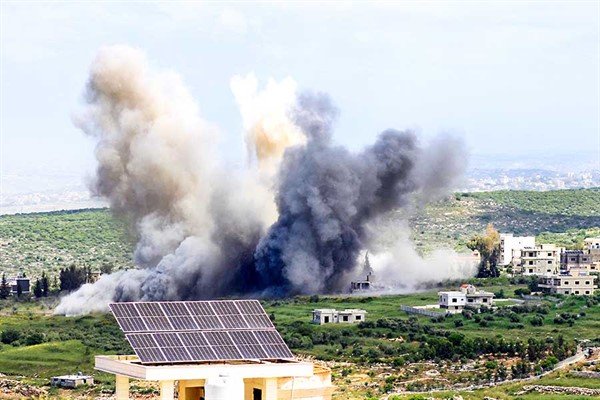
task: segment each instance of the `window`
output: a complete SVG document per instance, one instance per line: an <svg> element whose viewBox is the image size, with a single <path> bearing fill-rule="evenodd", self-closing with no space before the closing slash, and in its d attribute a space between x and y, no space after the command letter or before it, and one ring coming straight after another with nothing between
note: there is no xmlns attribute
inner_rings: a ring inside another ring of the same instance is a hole
<svg viewBox="0 0 600 400"><path fill-rule="evenodd" d="M324 323L329 323L330 321L330 320L329 316L325 316L324 319Z"/></svg>
<svg viewBox="0 0 600 400"><path fill-rule="evenodd" d="M548 264L552 264L553 263L552 260L548 260Z"/></svg>
<svg viewBox="0 0 600 400"><path fill-rule="evenodd" d="M585 294L588 295L591 293L589 291L585 291Z"/></svg>
<svg viewBox="0 0 600 400"><path fill-rule="evenodd" d="M529 265L533 265L534 264L533 260L530 260L529 263Z"/></svg>
<svg viewBox="0 0 600 400"><path fill-rule="evenodd" d="M483 303L487 303L487 300L489 299L486 298L481 299L483 300Z"/></svg>
<svg viewBox="0 0 600 400"><path fill-rule="evenodd" d="M569 283L569 281L565 281L564 284L564 285L568 285Z"/></svg>
<svg viewBox="0 0 600 400"><path fill-rule="evenodd" d="M580 281L575 281L575 285L579 285L580 283Z"/></svg>
<svg viewBox="0 0 600 400"><path fill-rule="evenodd" d="M588 285L590 284L590 281L585 281L585 284Z"/></svg>
<svg viewBox="0 0 600 400"><path fill-rule="evenodd" d="M255 400L262 400L262 391L261 389L253 388L253 395L252 399Z"/></svg>
<svg viewBox="0 0 600 400"><path fill-rule="evenodd" d="M349 321L349 317L347 315L343 315L345 316L342 316L342 320L345 322L348 322Z"/></svg>
<svg viewBox="0 0 600 400"><path fill-rule="evenodd" d="M473 303L473 299L471 298L469 298L468 301L469 303Z"/></svg>
<svg viewBox="0 0 600 400"><path fill-rule="evenodd" d="M570 291L566 290L565 289L564 294L569 294L569 292Z"/></svg>
<svg viewBox="0 0 600 400"><path fill-rule="evenodd" d="M533 273L535 271L533 269L529 269L529 273Z"/></svg>
<svg viewBox="0 0 600 400"><path fill-rule="evenodd" d="M580 292L581 291L577 290L576 289L575 294L580 294Z"/></svg>
<svg viewBox="0 0 600 400"><path fill-rule="evenodd" d="M455 303L457 302L457 298L452 298L452 302Z"/></svg>
<svg viewBox="0 0 600 400"><path fill-rule="evenodd" d="M548 255L548 257L552 257L552 253L549 252Z"/></svg>
<svg viewBox="0 0 600 400"><path fill-rule="evenodd" d="M362 316L360 315L356 315L355 318L357 320L362 320Z"/></svg>

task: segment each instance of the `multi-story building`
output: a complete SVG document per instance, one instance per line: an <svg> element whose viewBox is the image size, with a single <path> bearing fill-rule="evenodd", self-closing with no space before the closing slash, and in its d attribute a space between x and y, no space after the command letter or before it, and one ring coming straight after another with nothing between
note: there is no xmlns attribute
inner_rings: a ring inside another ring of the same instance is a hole
<svg viewBox="0 0 600 400"><path fill-rule="evenodd" d="M521 267L521 272L525 275L537 275L556 274L559 272L560 262L560 255L563 249L552 244L543 244L539 246L522 248L521 253L521 259L520 263Z"/></svg>
<svg viewBox="0 0 600 400"><path fill-rule="evenodd" d="M487 306L493 306L493 301L494 293L478 290L474 285L466 284L462 284L460 290L461 291L444 291L438 292L439 298L439 306L448 313L459 313L463 311L466 306L472 306L476 307Z"/></svg>
<svg viewBox="0 0 600 400"><path fill-rule="evenodd" d="M505 266L511 264L515 266L520 264L521 249L528 247L535 247L535 237L531 236L521 237L516 237L511 234L505 233L507 234L500 234L500 257L499 264Z"/></svg>
<svg viewBox="0 0 600 400"><path fill-rule="evenodd" d="M452 314L459 313L463 311L466 305L466 294L460 291L442 291L438 292L439 298L439 306L447 312Z"/></svg>
<svg viewBox="0 0 600 400"><path fill-rule="evenodd" d="M590 266L592 262L591 255L586 253L581 250L566 250L561 253L561 270L568 271L572 268L583 270L589 270Z"/></svg>
<svg viewBox="0 0 600 400"><path fill-rule="evenodd" d="M600 263L600 237L594 237L592 238L586 238L584 241L584 245L585 249L587 252L591 257L592 264L593 263Z"/></svg>
<svg viewBox="0 0 600 400"><path fill-rule="evenodd" d="M596 287L595 282L596 276L590 275L586 272L573 271L565 274L542 276L540 279L539 287L545 289L549 292L554 294L573 295L593 295Z"/></svg>

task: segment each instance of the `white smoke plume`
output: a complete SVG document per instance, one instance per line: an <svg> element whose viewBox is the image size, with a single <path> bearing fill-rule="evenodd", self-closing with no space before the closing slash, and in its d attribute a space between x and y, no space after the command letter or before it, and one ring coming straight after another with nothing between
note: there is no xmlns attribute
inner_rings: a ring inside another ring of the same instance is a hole
<svg viewBox="0 0 600 400"><path fill-rule="evenodd" d="M286 78L279 82L269 78L266 86L262 91L258 91L258 80L254 74L249 74L245 77L235 76L231 79L230 86L241 113L245 134L245 138L249 159L256 160L261 168L270 179L277 171L285 149L292 146L305 143L306 139L301 130L290 118L290 114L296 103L297 83L291 78Z"/></svg>
<svg viewBox="0 0 600 400"><path fill-rule="evenodd" d="M368 255L371 267L377 277L385 277L385 285L381 285L387 293L405 293L414 292L423 284L447 280L462 279L475 276L477 272L478 262L471 254L460 254L450 249L440 248L424 256L418 253L410 236L410 229L405 221L403 222L396 222L393 229L381 229L381 226L373 227L373 241L381 240L392 245L371 245Z"/></svg>
<svg viewBox="0 0 600 400"><path fill-rule="evenodd" d="M170 299L200 296L209 297L234 284L230 282L246 248L252 250L261 233L264 217L269 211L260 191L253 190L253 180L246 177L227 174L214 158L217 130L200 118L196 104L178 76L172 73L156 72L150 68L143 52L124 46L101 48L91 68L84 109L75 117L76 123L83 131L97 139L96 156L98 163L95 179L91 186L93 193L109 200L112 211L130 220L138 240L133 260L141 269L104 276L96 285L86 285L79 291L63 299L56 312L63 314L80 314L106 307L108 301L97 300ZM249 189L240 197L240 189Z"/></svg>

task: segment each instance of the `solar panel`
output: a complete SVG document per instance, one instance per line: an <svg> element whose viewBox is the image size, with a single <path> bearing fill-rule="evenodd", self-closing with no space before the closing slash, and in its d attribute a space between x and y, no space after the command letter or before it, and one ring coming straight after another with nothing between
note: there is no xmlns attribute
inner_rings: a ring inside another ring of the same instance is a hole
<svg viewBox="0 0 600 400"><path fill-rule="evenodd" d="M229 300L225 301L154 302L116 303L110 304L110 308L129 342L143 364L171 363L257 359L288 359L294 357L260 304L258 300Z"/></svg>

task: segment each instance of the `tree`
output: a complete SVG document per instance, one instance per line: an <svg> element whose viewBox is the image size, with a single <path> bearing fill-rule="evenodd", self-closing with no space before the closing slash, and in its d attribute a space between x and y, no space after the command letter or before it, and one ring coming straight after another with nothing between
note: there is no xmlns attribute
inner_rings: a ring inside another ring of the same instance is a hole
<svg viewBox="0 0 600 400"><path fill-rule="evenodd" d="M20 339L21 335L20 331L15 329L10 328L3 331L2 332L0 336L0 341L5 344L10 344Z"/></svg>
<svg viewBox="0 0 600 400"><path fill-rule="evenodd" d="M104 263L100 268L101 273L104 274L108 274L112 273L113 269L113 265L108 263Z"/></svg>
<svg viewBox="0 0 600 400"><path fill-rule="evenodd" d="M43 272L41 280L41 282L42 296L47 297L49 293L49 280L45 272Z"/></svg>
<svg viewBox="0 0 600 400"><path fill-rule="evenodd" d="M2 279L0 283L0 299L6 299L10 296L11 290L10 286L8 284L5 274L2 274Z"/></svg>
<svg viewBox="0 0 600 400"><path fill-rule="evenodd" d="M497 264L500 253L500 237L498 232L491 223L487 225L484 235L477 235L471 239L467 245L469 249L478 251L481 256L477 277L483 278L492 277L498 277L500 274Z"/></svg>
<svg viewBox="0 0 600 400"><path fill-rule="evenodd" d="M86 282L87 272L85 268L78 268L74 265L67 268L60 271L60 290L66 291L70 291L78 289L82 285Z"/></svg>
<svg viewBox="0 0 600 400"><path fill-rule="evenodd" d="M36 298L38 298L42 297L43 292L42 287L42 285L40 280L38 277L35 282L33 288L33 293Z"/></svg>

